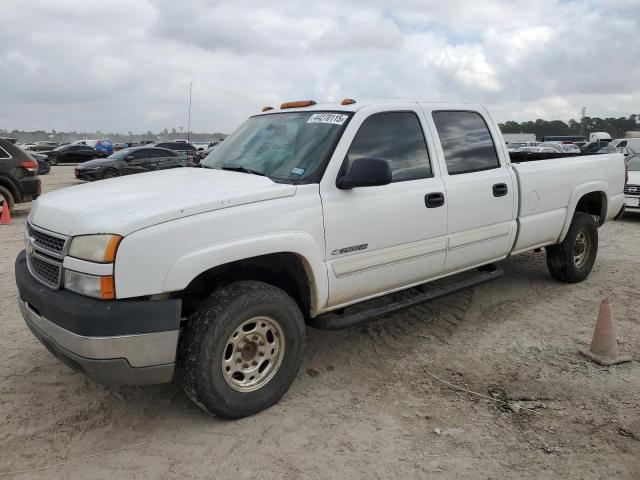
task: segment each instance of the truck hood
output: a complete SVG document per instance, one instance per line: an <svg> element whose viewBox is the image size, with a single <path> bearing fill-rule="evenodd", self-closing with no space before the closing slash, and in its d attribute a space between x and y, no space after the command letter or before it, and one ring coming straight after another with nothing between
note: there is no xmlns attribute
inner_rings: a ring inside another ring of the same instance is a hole
<svg viewBox="0 0 640 480"><path fill-rule="evenodd" d="M87 234L106 233L125 235L146 227L188 216L246 204L286 197L295 195L296 187L288 184L278 184L268 178L250 174L202 168L178 168L169 170L133 175L74 186L42 195L34 204L28 219L35 225L51 231L70 236Z"/></svg>

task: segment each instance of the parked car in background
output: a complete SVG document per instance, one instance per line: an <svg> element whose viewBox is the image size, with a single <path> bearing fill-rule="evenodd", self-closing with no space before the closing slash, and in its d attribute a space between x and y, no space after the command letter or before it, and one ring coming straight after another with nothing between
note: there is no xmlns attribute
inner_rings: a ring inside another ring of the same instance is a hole
<svg viewBox="0 0 640 480"><path fill-rule="evenodd" d="M531 142L511 142L506 144L507 146L507 150L509 151L513 151L520 148L529 147L533 147L537 146L541 142L533 141Z"/></svg>
<svg viewBox="0 0 640 480"><path fill-rule="evenodd" d="M635 154L627 159L628 176L628 180L624 190L625 196L625 208L627 212L640 213L640 154Z"/></svg>
<svg viewBox="0 0 640 480"><path fill-rule="evenodd" d="M0 138L0 195L7 203L10 211L12 211L15 204L22 203L26 203L36 199L41 194L41 185L38 176L38 163L26 152L9 141Z"/></svg>
<svg viewBox="0 0 640 480"><path fill-rule="evenodd" d="M624 138L620 139L616 139L611 141L608 146L610 147L619 148L630 147L635 153L640 152L640 138Z"/></svg>
<svg viewBox="0 0 640 480"><path fill-rule="evenodd" d="M29 156L33 158L38 164L38 175L44 175L49 173L51 169L51 163L48 157L43 154L31 151L27 152Z"/></svg>
<svg viewBox="0 0 640 480"><path fill-rule="evenodd" d="M562 153L562 144L557 143L553 142L543 142L537 146L552 149L559 153Z"/></svg>
<svg viewBox="0 0 640 480"><path fill-rule="evenodd" d="M570 143L545 142L544 142L538 145L541 147L545 147L554 149L561 153L581 153L580 149L577 145Z"/></svg>
<svg viewBox="0 0 640 480"><path fill-rule="evenodd" d="M83 162L99 158L107 157L109 155L103 150L97 150L87 145L81 144L71 144L59 146L47 154L51 165L56 165L59 163L70 163Z"/></svg>
<svg viewBox="0 0 640 480"><path fill-rule="evenodd" d="M561 153L557 149L549 147L541 146L532 146L530 147L523 147L511 150L507 150L511 153L521 152L540 153Z"/></svg>
<svg viewBox="0 0 640 480"><path fill-rule="evenodd" d="M625 146L621 147L613 146L610 145L601 149L596 152L600 154L617 153L621 153L627 158L632 156L639 152L634 149L630 147Z"/></svg>
<svg viewBox="0 0 640 480"><path fill-rule="evenodd" d="M193 155L198 151L195 146L185 141L170 141L168 142L159 142L149 145L155 147L164 148L176 151L184 152Z"/></svg>
<svg viewBox="0 0 640 480"><path fill-rule="evenodd" d="M95 150L102 151L109 155L113 153L113 143L109 140L104 139L102 140L78 140L71 143L74 145L85 145L94 148Z"/></svg>
<svg viewBox="0 0 640 480"><path fill-rule="evenodd" d="M135 147L121 150L103 159L99 159L86 162L75 169L75 175L77 179L91 181L158 170L189 166L189 161L186 155L168 149L155 147Z"/></svg>
<svg viewBox="0 0 640 480"><path fill-rule="evenodd" d="M562 144L565 143L572 143L581 146L587 143L587 138L583 136L567 135L562 136L546 136L542 138L543 142L547 142L558 143Z"/></svg>
<svg viewBox="0 0 640 480"><path fill-rule="evenodd" d="M40 141L30 145L28 149L29 151L40 152L50 151L60 145L59 144L58 142Z"/></svg>
<svg viewBox="0 0 640 480"><path fill-rule="evenodd" d="M609 141L601 140L597 141L591 141L584 145L585 146L580 147L580 150L584 153L594 153L598 152L601 148L607 147L609 145Z"/></svg>

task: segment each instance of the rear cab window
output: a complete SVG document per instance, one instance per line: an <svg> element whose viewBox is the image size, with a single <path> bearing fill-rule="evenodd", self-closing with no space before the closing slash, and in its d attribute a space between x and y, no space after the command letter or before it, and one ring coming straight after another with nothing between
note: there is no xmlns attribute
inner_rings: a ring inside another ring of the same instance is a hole
<svg viewBox="0 0 640 480"><path fill-rule="evenodd" d="M443 151L448 174L455 175L475 172L499 168L500 164L494 141L485 120L478 112L470 111L434 111L432 115Z"/></svg>

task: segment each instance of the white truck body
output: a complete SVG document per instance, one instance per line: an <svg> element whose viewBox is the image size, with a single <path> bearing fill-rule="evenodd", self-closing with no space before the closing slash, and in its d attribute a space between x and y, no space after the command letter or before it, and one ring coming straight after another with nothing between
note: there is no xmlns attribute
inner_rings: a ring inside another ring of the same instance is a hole
<svg viewBox="0 0 640 480"><path fill-rule="evenodd" d="M555 159L512 165L496 124L483 106L400 102L376 102L346 107L319 105L303 109L356 111L334 152L320 185L288 185L242 173L189 168L139 175L75 187L43 195L35 204L28 221L42 228L68 236L108 232L124 236L115 265L116 292L119 299L181 291L203 271L239 259L278 252L290 252L300 255L313 278L314 292L313 315L508 257L509 255L560 242L568 228L577 202L586 192L603 191L607 199L601 222L613 218L623 206L623 156L616 154ZM368 189L340 190L334 184L340 165L362 121L374 113L413 110L422 120L435 177L411 182L400 182ZM464 175L449 176L430 112L453 108L480 112L490 128L500 158L500 168ZM448 202L446 208L426 210L422 199L427 192L446 189ZM491 185L501 181L510 186L508 195L497 200L491 193ZM331 254L334 250L368 243L366 251L336 256ZM92 267L85 265L88 274Z"/></svg>
<svg viewBox="0 0 640 480"><path fill-rule="evenodd" d="M289 109L285 112L337 112L349 117L328 159L322 178L306 184L280 183L251 173L200 168L173 169L86 184L43 195L35 203L28 220L33 227L66 240L84 235L111 234L123 236L113 263L92 262L67 255L60 260L65 269L92 275L113 276L116 302L134 300L152 303L158 299L179 298L200 276L223 266L276 254L287 254L302 266L309 298L303 316L311 318L377 297L497 261L521 252L561 243L571 226L577 207L596 218L598 227L621 212L624 202L624 157L620 154L591 155L512 164L499 128L482 105L393 101L372 101L347 104L328 104ZM343 189L336 186L343 162L363 122L379 113L410 112L417 117L425 139L432 176L369 187ZM454 175L448 173L447 157L434 120L434 112L471 112L480 115L489 131L499 163L491 168ZM28 310L28 299L22 299L24 316L44 324L50 320ZM57 329L53 340L69 351L76 345ZM435 192L443 198L438 208L425 208L428 196ZM173 362L166 364L166 343L162 343L163 352L157 354L167 366L167 380L173 372ZM101 352L98 358L109 358L109 352ZM282 113L267 111L257 116ZM223 144L233 142L233 134Z"/></svg>

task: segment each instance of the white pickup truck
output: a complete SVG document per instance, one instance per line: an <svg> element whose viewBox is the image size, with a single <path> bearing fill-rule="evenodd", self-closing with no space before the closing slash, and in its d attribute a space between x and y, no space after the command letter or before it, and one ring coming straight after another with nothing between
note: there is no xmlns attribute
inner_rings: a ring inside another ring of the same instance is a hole
<svg viewBox="0 0 640 480"><path fill-rule="evenodd" d="M529 250L546 247L549 271L558 280L575 283L586 279L596 261L599 226L623 211L625 168L622 154L581 156L512 163L496 123L482 105L388 101L357 102L347 99L338 104L316 105L313 101L292 102L251 117L195 168L172 169L76 186L40 196L28 217L26 248L15 261L21 313L36 337L63 362L103 382L138 384L177 381L200 408L226 419L251 415L277 402L293 381L302 362L306 322L320 328L341 328L496 277L492 263ZM427 286L412 298L392 293L465 271L477 275L430 290ZM388 303L366 301L389 294Z"/></svg>

